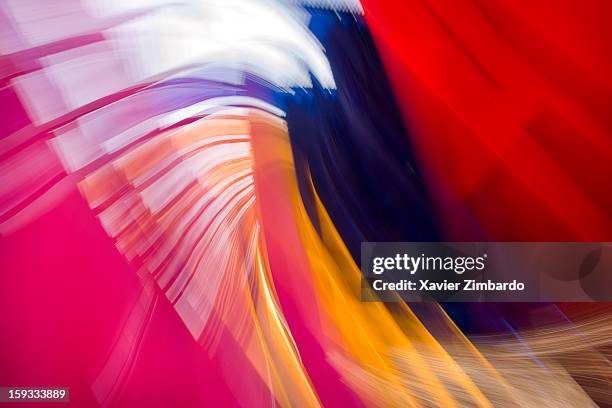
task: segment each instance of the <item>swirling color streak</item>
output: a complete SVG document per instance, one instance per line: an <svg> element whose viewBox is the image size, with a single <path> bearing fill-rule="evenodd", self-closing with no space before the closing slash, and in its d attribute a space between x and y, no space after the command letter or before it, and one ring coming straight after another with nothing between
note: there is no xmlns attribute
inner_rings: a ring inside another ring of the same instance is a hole
<svg viewBox="0 0 612 408"><path fill-rule="evenodd" d="M435 239L440 236L401 118L361 12L374 28L396 88L403 89L392 52L398 22L383 10L349 1L263 2L202 1L144 6L131 2L88 5L72 2L65 13L9 2L0 9L6 33L2 42L3 103L12 108L14 120L6 121L0 143L0 264L12 273L2 273L1 309L17 311L2 317L2 327L11 327L16 340L2 339L0 355L10 369L0 373L0 385L10 376L24 382L60 378L71 384L73 401L83 406L334 406L426 407L493 406L593 406L612 403L610 356L612 325L608 306L596 306L581 314L568 305L516 306L514 314L494 305L450 308L445 305L359 302L360 272L355 261L355 246L365 239ZM575 202L559 204L556 214L572 224L572 209L584 208L589 223L572 225L580 237L606 235L609 217L580 194ZM466 336L455 316L471 310L471 318L495 327L494 333ZM533 328L518 328L510 320L522 311L545 322ZM402 52L397 58L421 76L425 70ZM600 131L593 133L605 156L610 150ZM49 27L77 19L59 36ZM418 150L427 158L431 141L419 141ZM377 20L378 12L394 23L387 28ZM554 163L544 160L548 172L556 172ZM25 350L32 354L30 363L22 363ZM540 193L553 203L552 189ZM478 212L465 223L478 225ZM477 237L485 229L481 224L472 231ZM48 345L58 356L43 353ZM56 336L45 342L41 333Z"/></svg>
<svg viewBox="0 0 612 408"><path fill-rule="evenodd" d="M322 208L319 215L325 218L323 238L317 234L300 203L286 125L280 117L260 109L227 107L179 128L163 132L88 175L80 184L80 189L98 215L106 231L116 240L118 248L128 259L142 262L139 273L144 282L153 279L196 339L212 354L219 350L222 331L228 331L245 353L245 359L270 390L270 400L286 405L304 404L315 406L320 403L281 308L272 270L282 270L277 289L290 296L301 321L327 354L326 371L351 372L343 369L348 363L367 368L366 373L384 375L393 391L392 401L415 405L416 401L401 383L389 358L380 351L391 346L404 350L417 350L382 305L363 305L356 299L355 284L359 282L359 273ZM433 371L423 369L410 373L423 384L428 384L427 398L447 406L454 401ZM412 324L425 341L424 349L453 365L452 360L415 320ZM484 397L457 366L458 375L454 382L476 401L484 403ZM349 378L367 404L383 403L374 389L369 391L362 378ZM322 239L329 240L337 254L332 258ZM308 312L314 304L320 311L317 317Z"/></svg>

